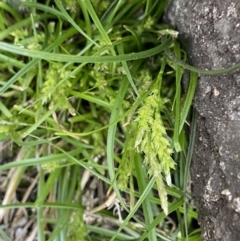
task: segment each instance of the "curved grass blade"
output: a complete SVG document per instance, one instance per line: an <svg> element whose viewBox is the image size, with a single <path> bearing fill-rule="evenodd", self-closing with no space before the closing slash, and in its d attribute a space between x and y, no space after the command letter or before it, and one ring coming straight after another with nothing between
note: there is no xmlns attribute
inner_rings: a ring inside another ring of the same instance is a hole
<svg viewBox="0 0 240 241"><path fill-rule="evenodd" d="M168 38L156 47L143 51L135 53L132 53L114 56L85 56L69 55L63 54L49 53L50 49L50 47L48 47L45 51L29 50L25 48L11 44L0 41L0 50L6 51L11 53L18 54L24 56L31 57L36 59L40 59L56 61L60 62L89 63L114 62L127 61L128 61L141 59L150 57L155 55L163 51L167 48L169 47L172 42L172 38Z"/></svg>

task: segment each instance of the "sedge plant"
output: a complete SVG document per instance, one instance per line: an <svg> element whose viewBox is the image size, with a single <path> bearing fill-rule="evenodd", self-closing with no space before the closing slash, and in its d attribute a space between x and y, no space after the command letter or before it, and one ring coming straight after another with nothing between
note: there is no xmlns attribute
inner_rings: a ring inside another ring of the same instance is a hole
<svg viewBox="0 0 240 241"><path fill-rule="evenodd" d="M5 223L5 227L0 227L0 236L5 240L15 240L16 233L9 233L20 216L28 225L22 239L30 236L38 240L166 240L200 240L200 230L193 225L197 217L197 212L189 197L187 190L190 163L194 137L195 118L189 129L185 122L191 122L189 115L196 85L197 75L191 71L189 75L189 87L183 98L181 82L184 72L182 67L168 55L168 48L178 59L185 55L173 31L160 20L168 1L137 0L127 1L70 0L72 1L23 1L18 7L14 2L3 1L0 5L1 22L0 27L0 84L1 104L0 130L2 153L0 170L1 174L1 190L0 223ZM8 210L14 210L14 216L8 215Z"/></svg>

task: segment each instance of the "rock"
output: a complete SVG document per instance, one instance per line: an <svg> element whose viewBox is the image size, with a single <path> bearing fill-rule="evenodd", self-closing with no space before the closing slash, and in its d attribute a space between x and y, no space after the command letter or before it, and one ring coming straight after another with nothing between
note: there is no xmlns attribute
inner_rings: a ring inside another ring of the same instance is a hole
<svg viewBox="0 0 240 241"><path fill-rule="evenodd" d="M193 158L191 167L192 187L192 194L195 200L200 213L199 222L202 229L202 241L233 241L240 240L240 70L220 76L208 76L199 75L198 84L194 105L199 115L198 119L197 132ZM240 33L240 2L236 0L173 0L169 5L165 14L165 18L167 22L179 31L180 36L187 45L186 50L190 58L190 63L197 67L207 69L217 69L230 66L240 61L240 45L239 41Z"/></svg>

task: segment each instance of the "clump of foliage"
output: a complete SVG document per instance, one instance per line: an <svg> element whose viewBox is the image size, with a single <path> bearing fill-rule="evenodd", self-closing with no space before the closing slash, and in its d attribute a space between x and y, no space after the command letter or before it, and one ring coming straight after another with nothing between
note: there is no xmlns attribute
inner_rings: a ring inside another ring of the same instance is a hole
<svg viewBox="0 0 240 241"><path fill-rule="evenodd" d="M3 186L5 191L0 214L0 223L4 217L12 224L16 219L5 214L6 208L23 208L27 210L26 220L32 220L32 230L25 235L33 234L35 228L39 240L132 240L172 240L199 239L199 230L195 231L191 223L198 217L193 206L187 204L186 185L188 176L187 163L188 138L186 134L185 124L191 104L194 88L188 93L186 98L181 99L181 80L183 72L181 68L165 56L164 49L169 47L180 58L182 54L179 42L168 32L169 26L161 22L162 16L168 1L145 1L131 0L109 1L79 0L63 1L57 0L47 1L24 1L21 5L21 13L15 2L4 2L0 5L2 22L0 26L0 62L1 126L0 130L1 138L14 158L0 167L1 172L15 170L14 178L8 177ZM1 229L0 235L7 240L13 240L15 236L8 237L8 232ZM19 194L18 189L24 190L28 195ZM37 193L29 195L34 188ZM196 81L193 75L189 82ZM106 208L111 208L116 215L111 212ZM18 206L15 201L22 202Z"/></svg>

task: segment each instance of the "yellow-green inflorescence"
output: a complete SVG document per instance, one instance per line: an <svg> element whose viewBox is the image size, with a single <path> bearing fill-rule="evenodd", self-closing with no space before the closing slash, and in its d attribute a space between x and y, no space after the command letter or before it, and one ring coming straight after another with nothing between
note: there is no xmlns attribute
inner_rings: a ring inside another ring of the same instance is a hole
<svg viewBox="0 0 240 241"><path fill-rule="evenodd" d="M161 97L157 82L155 84L150 94L144 99L142 104L136 114L134 121L126 126L126 139L123 151L122 161L121 162L117 174L119 186L123 190L129 182L129 178L133 175L134 167L134 158L136 153L140 153L144 155L144 163L148 168L148 173L150 177L154 177L157 185L159 197L161 201L161 205L166 215L168 212L167 191L166 193L164 178L166 181L167 185L171 186L171 179L170 170L175 168L175 163L172 157L173 150L161 117L161 111L165 108L165 104L169 101L166 99ZM144 83L150 87L151 79L150 75L145 73ZM130 187L132 184L130 178Z"/></svg>
<svg viewBox="0 0 240 241"><path fill-rule="evenodd" d="M149 168L148 172L149 176L154 176L155 178L162 207L165 213L168 213L167 206L167 194L165 189L165 185L163 179L164 176L169 187L171 184L171 180L170 171L174 168L175 164L171 156L173 152L170 141L167 137L166 129L165 128L161 117L160 112L164 107L167 100L160 98L159 92L158 88L154 88L152 92L144 101L143 105L139 108L135 122L137 123L137 127L138 132L135 141L135 147L139 153L140 152L144 154L144 162Z"/></svg>
<svg viewBox="0 0 240 241"><path fill-rule="evenodd" d="M47 71L46 76L46 80L42 89L42 104L44 104L48 102L51 102L50 106L53 105L58 104L59 108L64 110L67 109L71 115L75 115L75 111L71 105L67 97L66 90L67 88L71 87L71 84L69 80L67 80L63 82L59 85L58 83L63 79L69 74L69 71L65 70L66 69L61 70L62 64L60 63L50 63L49 69Z"/></svg>

